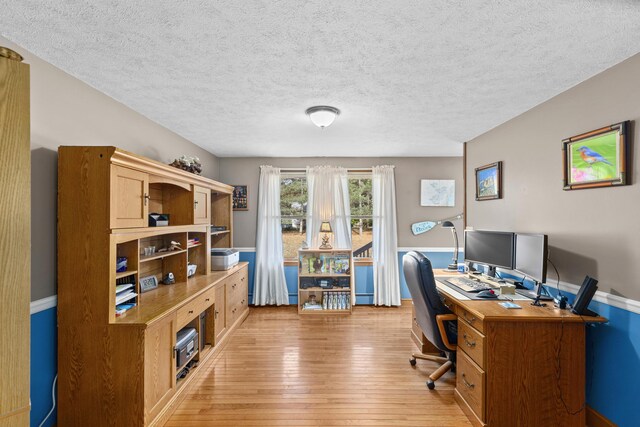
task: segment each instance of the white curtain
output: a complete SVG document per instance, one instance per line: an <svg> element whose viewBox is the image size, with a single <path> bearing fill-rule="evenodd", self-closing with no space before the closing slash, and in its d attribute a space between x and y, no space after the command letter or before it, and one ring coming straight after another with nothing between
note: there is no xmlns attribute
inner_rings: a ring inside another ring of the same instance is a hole
<svg viewBox="0 0 640 427"><path fill-rule="evenodd" d="M397 249L397 229L394 166L373 166L372 171L373 215L373 247L374 287L374 305L397 306L401 304L400 294L399 273Z"/></svg>
<svg viewBox="0 0 640 427"><path fill-rule="evenodd" d="M261 166L259 188L255 275L253 301L254 305L288 305L288 292L284 273L283 246L281 224L280 197L280 169L270 166Z"/></svg>
<svg viewBox="0 0 640 427"><path fill-rule="evenodd" d="M337 249L351 249L350 207L348 181L348 172L345 168L330 166L307 167L308 202L307 207L307 243L310 248L318 248L320 244L320 226L322 222L329 221L333 231L333 241L331 245Z"/></svg>

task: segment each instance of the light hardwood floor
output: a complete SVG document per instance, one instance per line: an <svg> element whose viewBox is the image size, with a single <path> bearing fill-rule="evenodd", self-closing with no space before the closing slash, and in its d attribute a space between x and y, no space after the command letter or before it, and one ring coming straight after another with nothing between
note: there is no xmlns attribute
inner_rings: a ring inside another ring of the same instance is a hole
<svg viewBox="0 0 640 427"><path fill-rule="evenodd" d="M210 426L336 426L355 425L380 426L471 426L453 399L454 375L449 373L438 381L436 390L430 391L424 386L429 373L438 366L433 362L419 360L416 369L409 365L410 353L416 349L410 337L411 311L409 306L398 308L355 307L352 316L297 316L296 306L275 308L251 308L251 313L223 351L203 368L165 425L169 427Z"/></svg>

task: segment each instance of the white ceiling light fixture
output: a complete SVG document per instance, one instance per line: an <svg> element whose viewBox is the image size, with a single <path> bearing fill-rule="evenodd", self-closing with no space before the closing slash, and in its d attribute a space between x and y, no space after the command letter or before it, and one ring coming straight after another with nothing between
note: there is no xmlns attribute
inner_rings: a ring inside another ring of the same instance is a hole
<svg viewBox="0 0 640 427"><path fill-rule="evenodd" d="M340 115L340 110L334 107L328 106L314 106L309 108L304 112L308 115L312 122L314 124L322 129L331 125L334 121L337 116Z"/></svg>

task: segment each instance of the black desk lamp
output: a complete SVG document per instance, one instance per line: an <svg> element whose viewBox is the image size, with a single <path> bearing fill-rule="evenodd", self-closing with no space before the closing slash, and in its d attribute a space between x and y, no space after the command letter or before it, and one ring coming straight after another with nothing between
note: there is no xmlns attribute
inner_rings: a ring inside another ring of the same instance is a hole
<svg viewBox="0 0 640 427"><path fill-rule="evenodd" d="M451 221L445 221L441 224L443 228L450 228L452 232L454 239L454 253L452 263L448 265L447 270L453 270L457 271L458 257L458 239L456 229L454 225Z"/></svg>

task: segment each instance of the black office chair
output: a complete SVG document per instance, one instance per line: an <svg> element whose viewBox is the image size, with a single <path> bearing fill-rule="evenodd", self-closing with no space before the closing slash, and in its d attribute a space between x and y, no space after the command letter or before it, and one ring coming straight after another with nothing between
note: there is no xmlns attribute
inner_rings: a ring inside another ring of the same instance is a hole
<svg viewBox="0 0 640 427"><path fill-rule="evenodd" d="M431 374L427 383L427 387L432 390L436 387L434 382L451 369L455 373L457 330L457 316L450 311L443 303L437 291L431 263L427 257L420 253L411 250L403 258L403 269L406 281L413 300L417 322L426 337L445 357L420 353L413 353L410 362L412 366L416 366L416 359L431 360L443 363L440 367Z"/></svg>

